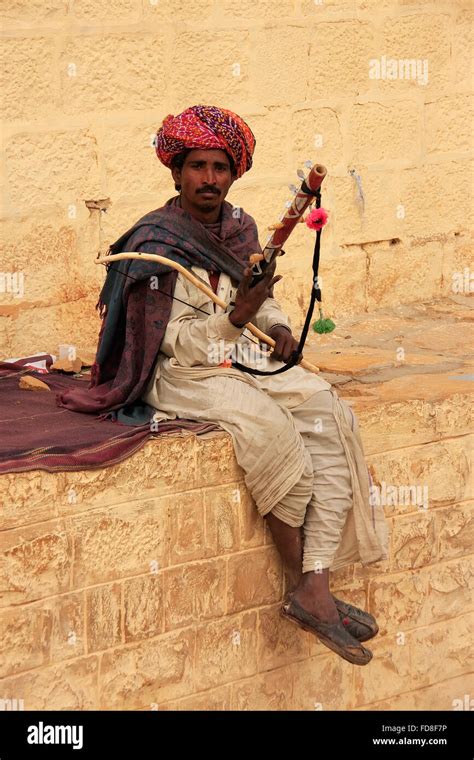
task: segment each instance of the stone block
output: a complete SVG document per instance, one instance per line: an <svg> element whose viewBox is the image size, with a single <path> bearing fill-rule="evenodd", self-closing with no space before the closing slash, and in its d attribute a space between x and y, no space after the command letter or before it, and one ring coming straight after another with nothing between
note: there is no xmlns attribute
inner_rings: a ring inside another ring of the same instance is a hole
<svg viewBox="0 0 474 760"><path fill-rule="evenodd" d="M437 545L434 515L415 514L405 517L398 517L393 520L391 551L392 557L392 570L412 569L433 563L436 559Z"/></svg>
<svg viewBox="0 0 474 760"><path fill-rule="evenodd" d="M411 669L410 656L410 649L407 642L398 645L393 636L387 639L381 638L370 641L370 648L374 655L372 660L367 667L359 667L354 669L355 706L359 706L373 701L390 698L405 691L410 680Z"/></svg>
<svg viewBox="0 0 474 760"><path fill-rule="evenodd" d="M377 55L379 48L376 38L376 32L372 24L358 19L342 20L326 23L318 23L318 19L315 15L316 22L311 29L312 35L309 56L309 72L313 73L308 89L308 98L313 100L333 98L336 92L338 97L353 97L367 92L372 82L369 78L369 60ZM317 75L321 70L321 61L326 63L330 76Z"/></svg>
<svg viewBox="0 0 474 760"><path fill-rule="evenodd" d="M167 90L165 71L165 52L166 38L164 32L134 33L128 32L83 36L71 36L65 39L60 58L61 84L64 112L70 116L90 112L111 112L119 110L135 112L146 109L154 109Z"/></svg>
<svg viewBox="0 0 474 760"><path fill-rule="evenodd" d="M440 506L466 500L472 496L472 478L470 460L471 449L470 436L463 436L458 438L450 438L394 451L387 451L380 454L371 454L370 463L374 488L374 494L380 501L385 500L384 509L387 515L405 515L411 512L422 513Z"/></svg>
<svg viewBox="0 0 474 760"><path fill-rule="evenodd" d="M208 556L213 556L235 552L239 547L239 521L238 517L239 505L237 494L241 489L233 488L232 484L218 488L208 489L203 493L204 500L206 535L206 543Z"/></svg>
<svg viewBox="0 0 474 760"><path fill-rule="evenodd" d="M56 73L58 65L55 43L53 37L20 37L3 38L1 47L0 84L3 95L3 121L7 121L47 118L57 111L59 99L59 91ZM2 9L2 13L14 18L14 8ZM30 12L34 12L33 7Z"/></svg>
<svg viewBox="0 0 474 760"><path fill-rule="evenodd" d="M158 710L181 711L226 711L231 709L231 685L225 685L223 686L173 701L167 702L158 706Z"/></svg>
<svg viewBox="0 0 474 760"><path fill-rule="evenodd" d="M384 241L380 243L371 243L364 246L367 253L367 293L368 309L372 311L396 303L408 303L418 300L429 300L438 296L441 291L443 247L437 243L406 247L402 242Z"/></svg>
<svg viewBox="0 0 474 760"><path fill-rule="evenodd" d="M258 30L258 41L255 52L256 56L251 80L258 103L264 106L289 105L306 100L309 94L308 83L309 70L308 65L308 53L310 36L306 27L287 25L282 36L280 27L266 26Z"/></svg>
<svg viewBox="0 0 474 760"><path fill-rule="evenodd" d="M167 516L166 507L161 499L132 501L127 505L97 510L90 514L81 515L68 519L68 526L74 545L74 558L73 581L75 588L91 585L139 574L150 572L156 562L160 568L168 564L169 548L169 536L167 532Z"/></svg>
<svg viewBox="0 0 474 760"><path fill-rule="evenodd" d="M469 151L472 144L472 131L471 126L474 119L474 100L472 95L457 94L440 97L425 104L425 116L426 132L425 137L428 154L442 154L454 151Z"/></svg>
<svg viewBox="0 0 474 760"><path fill-rule="evenodd" d="M199 34L191 31L179 31L175 37L172 51L169 84L170 90L173 94L175 114L189 106L189 91L199 92L199 102L205 104L216 102L220 107L237 110L235 103L248 101L251 78L250 61L250 39L247 30L221 30L219 34L201 28Z"/></svg>
<svg viewBox="0 0 474 760"><path fill-rule="evenodd" d="M155 710L162 702L192 693L194 689L193 672L193 657L195 642L195 633L187 628L179 632L161 636L138 643L116 648L103 654L101 662L100 701L100 709L121 709L125 706L130 710L142 708Z"/></svg>
<svg viewBox="0 0 474 760"><path fill-rule="evenodd" d="M351 108L349 114L349 133L352 138L352 147L350 153L351 163L364 165L391 160L418 161L421 155L422 114L419 104L414 101L406 99L394 102L373 102L355 103Z"/></svg>
<svg viewBox="0 0 474 760"><path fill-rule="evenodd" d="M3 550L0 562L2 583L0 597L2 606L18 604L69 591L73 556L72 541L66 530L62 520L50 520L35 525L11 530L4 534Z"/></svg>
<svg viewBox="0 0 474 760"><path fill-rule="evenodd" d="M290 709L295 710L313 711L344 710L351 709L354 703L353 686L353 671L357 669L336 655L331 653L294 663L290 667L293 685L293 691ZM323 647L324 652L330 651Z"/></svg>
<svg viewBox="0 0 474 760"><path fill-rule="evenodd" d="M257 613L252 611L226 617L221 620L203 623L197 626L196 655L196 667L195 676L196 691L204 690L245 677L253 675L257 672Z"/></svg>
<svg viewBox="0 0 474 760"><path fill-rule="evenodd" d="M168 498L169 527L170 564L177 564L197 559L203 559L206 555L206 543L204 509L204 496L201 489L180 494L178 498Z"/></svg>
<svg viewBox="0 0 474 760"><path fill-rule="evenodd" d="M6 141L5 150L6 166L11 202L16 208L25 210L33 205L46 206L54 203L63 208L65 215L69 206L82 200L104 196L98 163L97 139L90 129L59 130L15 133Z"/></svg>
<svg viewBox="0 0 474 760"><path fill-rule="evenodd" d="M275 547L265 547L247 552L243 552L231 556L227 561L228 582L227 587L227 609L228 613L238 612L244 609L275 603L281 598L282 590L282 567L280 557Z"/></svg>
<svg viewBox="0 0 474 760"><path fill-rule="evenodd" d="M87 616L87 633L88 653L110 648L121 643L122 639L121 632L121 588L119 584L111 584L87 589L85 593Z"/></svg>
<svg viewBox="0 0 474 760"><path fill-rule="evenodd" d="M472 611L470 616L466 615L421 629L410 634L409 643L411 650L411 688L415 689L424 686L435 684L448 678L460 676L472 672L474 661L472 655Z"/></svg>
<svg viewBox="0 0 474 760"><path fill-rule="evenodd" d="M311 635L300 628L291 621L280 616L281 603L267 608L260 609L258 613L258 671L271 670L286 665L297 660L304 660L309 656ZM320 644L320 653L325 648Z"/></svg>
<svg viewBox="0 0 474 760"><path fill-rule="evenodd" d="M474 526L473 515L474 502L452 505L444 509L435 510L434 516L436 524L436 531L439 543L438 554L440 561L462 556L466 555L470 553L474 544Z"/></svg>
<svg viewBox="0 0 474 760"><path fill-rule="evenodd" d="M42 668L2 680L2 695L8 699L23 699L25 711L66 710L72 710L79 711L101 709L98 700L98 661L96 656L79 658L73 662Z"/></svg>
<svg viewBox="0 0 474 760"><path fill-rule="evenodd" d="M153 565L151 574L147 576L141 576L124 580L122 584L123 594L124 636L126 642L152 638L164 632L164 619L165 615L164 606L163 573Z"/></svg>
<svg viewBox="0 0 474 760"><path fill-rule="evenodd" d="M202 562L193 562L170 569L164 572L164 582L165 586L164 603L165 630L170 630L190 625L203 620L222 617L226 614L226 563L224 559Z"/></svg>
<svg viewBox="0 0 474 760"><path fill-rule="evenodd" d="M290 710L294 709L292 696L293 688L293 673L290 665L259 674L250 678L238 681L232 684L232 710L247 711Z"/></svg>

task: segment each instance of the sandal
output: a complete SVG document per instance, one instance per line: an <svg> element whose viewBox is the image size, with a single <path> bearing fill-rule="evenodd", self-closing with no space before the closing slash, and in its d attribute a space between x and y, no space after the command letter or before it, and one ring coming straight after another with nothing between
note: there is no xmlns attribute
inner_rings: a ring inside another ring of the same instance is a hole
<svg viewBox="0 0 474 760"><path fill-rule="evenodd" d="M379 628L375 618L367 612L333 596L334 601L339 613L342 623L350 634L360 642L368 640L377 635Z"/></svg>
<svg viewBox="0 0 474 760"><path fill-rule="evenodd" d="M372 658L372 653L361 645L348 631L341 621L331 624L321 622L308 612L292 597L289 593L280 611L282 616L292 621L305 630L312 633L326 646L338 654L344 659L356 665L367 665Z"/></svg>

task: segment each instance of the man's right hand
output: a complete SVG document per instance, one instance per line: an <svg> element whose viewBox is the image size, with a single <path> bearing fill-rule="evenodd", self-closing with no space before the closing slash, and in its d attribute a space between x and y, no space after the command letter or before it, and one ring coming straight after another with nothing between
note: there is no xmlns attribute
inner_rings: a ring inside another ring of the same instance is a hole
<svg viewBox="0 0 474 760"><path fill-rule="evenodd" d="M234 310L230 313L229 318L232 324L236 326L245 324L253 319L266 299L272 295L272 288L275 283L282 279L282 275L273 277L276 266L276 260L274 260L271 265L267 268L263 277L254 287L249 288L252 278L252 271L251 267L246 267L244 271L243 276L236 294Z"/></svg>

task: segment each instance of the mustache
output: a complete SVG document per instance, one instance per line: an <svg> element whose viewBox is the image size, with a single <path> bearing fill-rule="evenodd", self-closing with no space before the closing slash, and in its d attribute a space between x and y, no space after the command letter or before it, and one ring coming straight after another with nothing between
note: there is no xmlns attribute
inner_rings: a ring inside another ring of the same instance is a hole
<svg viewBox="0 0 474 760"><path fill-rule="evenodd" d="M207 187L202 188L197 191L197 193L212 193L218 195L220 194L220 192L217 188L209 186L205 186Z"/></svg>

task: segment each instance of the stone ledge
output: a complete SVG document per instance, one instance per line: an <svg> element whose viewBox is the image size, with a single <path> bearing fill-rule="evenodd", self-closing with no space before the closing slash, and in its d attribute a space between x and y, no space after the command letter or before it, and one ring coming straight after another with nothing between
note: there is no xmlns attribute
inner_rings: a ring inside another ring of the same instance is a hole
<svg viewBox="0 0 474 760"><path fill-rule="evenodd" d="M26 709L411 709L452 709L451 702L467 692L468 658L465 627L470 601L472 550L472 424L470 420L472 384L465 340L469 314L458 296L441 313L437 303L395 309L339 323L335 334L312 336L305 356L318 365L358 415L368 463L391 525L391 548L389 560L366 568L352 567L333 573L333 588L353 603L364 605L376 614L382 631L373 644L374 660L367 669L357 669L328 652L316 639L281 620L278 613L285 584L282 564L244 483L228 433L157 437L124 462L99 470L53 473L35 471L0 476L4 546L0 599L5 657L1 690L3 698L24 698ZM450 326L449 346L440 345L439 315Z"/></svg>

